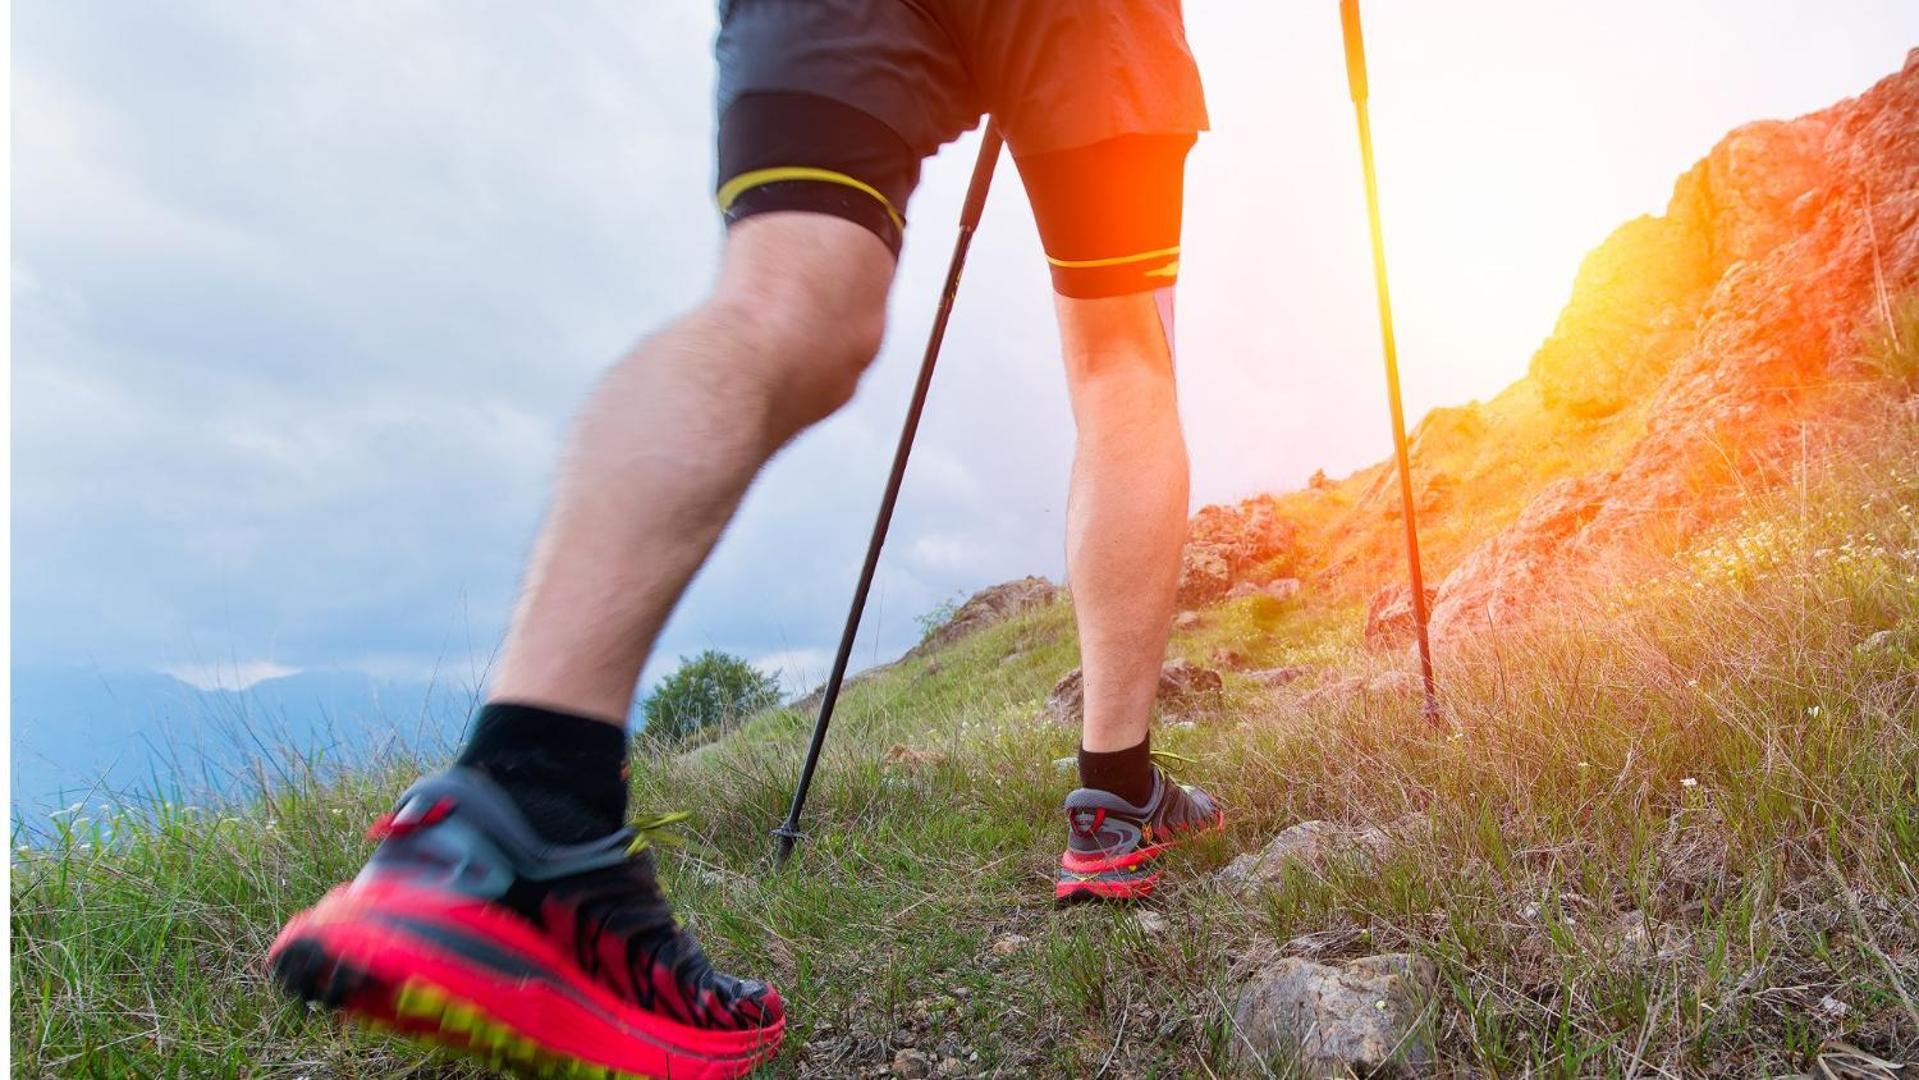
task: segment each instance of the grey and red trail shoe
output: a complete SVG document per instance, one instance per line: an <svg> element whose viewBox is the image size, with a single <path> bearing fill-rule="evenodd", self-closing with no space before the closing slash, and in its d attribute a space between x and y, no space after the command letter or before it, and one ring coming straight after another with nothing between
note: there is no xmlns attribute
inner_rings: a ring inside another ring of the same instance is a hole
<svg viewBox="0 0 1919 1080"><path fill-rule="evenodd" d="M1144 806L1132 805L1113 793L1091 788L1078 788L1067 797L1065 806L1069 827L1068 845L1061 857L1055 899L1063 904L1093 899L1132 900L1150 895L1161 875L1150 861L1182 839L1224 826L1225 814L1213 797L1195 787L1175 783L1155 766L1154 793Z"/></svg>
<svg viewBox="0 0 1919 1080"><path fill-rule="evenodd" d="M360 874L290 920L270 948L266 962L275 981L290 995L382 1027L479 1054L518 1071L595 1080L638 1077L727 1078L742 1076L777 1052L785 1014L779 995L766 984L715 973L696 942L678 927L656 881L651 851L629 854L634 831L626 828L585 844L555 845L543 841L508 795L480 771L458 767L417 782L368 832L380 844Z"/></svg>

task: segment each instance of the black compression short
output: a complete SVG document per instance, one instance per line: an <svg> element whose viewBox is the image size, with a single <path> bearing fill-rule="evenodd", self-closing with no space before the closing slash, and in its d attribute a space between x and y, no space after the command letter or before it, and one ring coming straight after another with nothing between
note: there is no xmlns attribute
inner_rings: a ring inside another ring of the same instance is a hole
<svg viewBox="0 0 1919 1080"><path fill-rule="evenodd" d="M1072 296L1118 295L1172 285L1177 273L1184 156L1207 121L1197 73L1184 39L1179 0L993 0L725 0L716 52L720 63L719 201L729 223L776 209L825 213L861 224L897 251L921 161L990 111L1020 166L1059 293Z"/></svg>

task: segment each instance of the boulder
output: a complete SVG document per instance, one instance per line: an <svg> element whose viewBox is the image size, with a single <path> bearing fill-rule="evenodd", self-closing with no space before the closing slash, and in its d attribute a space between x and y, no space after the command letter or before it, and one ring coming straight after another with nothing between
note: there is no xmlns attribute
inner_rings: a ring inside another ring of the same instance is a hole
<svg viewBox="0 0 1919 1080"><path fill-rule="evenodd" d="M917 645L906 653L906 658L912 658L937 650L1022 613L1055 602L1061 590L1045 578L1029 576L1024 578L991 586L975 593L942 624L934 629Z"/></svg>
<svg viewBox="0 0 1919 1080"><path fill-rule="evenodd" d="M1435 993L1436 971L1429 959L1405 954L1385 954L1328 965L1294 957L1281 958L1255 974L1241 992L1234 1009L1233 1054L1242 1063L1264 1065L1270 1060L1297 1066L1309 1076L1367 1076L1424 1075L1435 1065L1435 1048L1428 1009Z"/></svg>
<svg viewBox="0 0 1919 1080"><path fill-rule="evenodd" d="M1179 713L1205 706L1218 697L1223 688L1223 681L1218 672L1179 658L1163 664L1154 700L1162 710L1169 713ZM1058 723L1078 725L1083 717L1084 690L1082 669L1076 668L1058 681L1045 700L1044 715Z"/></svg>

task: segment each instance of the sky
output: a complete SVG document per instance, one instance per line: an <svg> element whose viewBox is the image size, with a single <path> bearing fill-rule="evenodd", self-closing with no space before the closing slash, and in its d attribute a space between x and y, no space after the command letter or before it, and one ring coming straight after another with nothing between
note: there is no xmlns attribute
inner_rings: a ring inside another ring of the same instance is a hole
<svg viewBox="0 0 1919 1080"><path fill-rule="evenodd" d="M171 672L204 686L326 668L407 680L447 671L482 677L505 622L568 419L608 361L703 296L722 238L712 205L711 4L382 0L262 5L186 0L157 6L66 0L14 6L11 222L14 664ZM1800 114L1862 91L1919 43L1919 6L1904 0L1626 0L1605 4L1366 0L1375 139L1409 413L1490 395L1520 375L1564 303L1581 256L1628 218L1661 210L1676 177L1737 124ZM1178 325L1183 417L1192 453L1195 506L1298 485L1317 468L1339 476L1390 449L1357 150L1333 0L1191 0L1186 11L1214 122L1190 158ZM885 660L919 636L915 617L951 597L1027 572L1062 577L1061 525L1071 438L1045 266L1013 169L1003 166L969 267L856 658ZM891 304L887 344L853 404L771 462L667 629L646 680L708 646L750 657L799 690L824 678L934 303L977 136L966 136L926 166Z"/></svg>

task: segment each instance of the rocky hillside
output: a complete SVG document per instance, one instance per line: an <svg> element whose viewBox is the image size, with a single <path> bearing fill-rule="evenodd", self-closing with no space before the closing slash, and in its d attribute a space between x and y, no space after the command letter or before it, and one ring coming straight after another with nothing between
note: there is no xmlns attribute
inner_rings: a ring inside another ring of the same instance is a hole
<svg viewBox="0 0 1919 1080"><path fill-rule="evenodd" d="M1584 260L1568 303L1523 377L1490 401L1434 410L1412 433L1413 469L1430 581L1440 581L1432 623L1441 645L1465 645L1478 632L1512 623L1561 590L1616 575L1637 556L1669 551L1755 492L1789 478L1807 457L1859 434L1848 422L1867 398L1911 391L1861 360L1873 340L1898 336L1919 280L1919 49L1902 68L1860 96L1794 120L1753 122L1730 133L1677 181L1665 213L1624 223ZM1310 589L1360 598L1402 575L1398 492L1388 463L1334 482L1317 475L1309 489L1200 511L1187 550L1181 597L1190 606L1220 599L1237 585L1303 577Z"/></svg>

